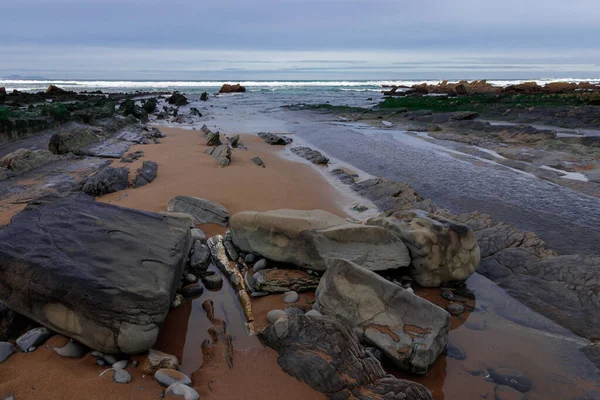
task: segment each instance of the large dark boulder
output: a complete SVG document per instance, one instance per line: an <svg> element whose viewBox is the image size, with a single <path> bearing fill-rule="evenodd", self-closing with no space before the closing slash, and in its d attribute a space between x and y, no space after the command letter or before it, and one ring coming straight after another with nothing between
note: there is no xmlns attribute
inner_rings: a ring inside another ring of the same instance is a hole
<svg viewBox="0 0 600 400"><path fill-rule="evenodd" d="M134 181L134 187L138 187L146 185L154 180L157 176L158 166L155 162L151 161L144 161L142 167L137 170L137 174Z"/></svg>
<svg viewBox="0 0 600 400"><path fill-rule="evenodd" d="M399 379L386 374L378 360L371 355L360 343L358 337L347 327L335 320L328 317L297 315L287 315L280 318L261 333L260 337L279 354L278 363L284 371L332 399L384 399L431 400L432 396L428 389L418 383Z"/></svg>
<svg viewBox="0 0 600 400"><path fill-rule="evenodd" d="M99 141L98 133L89 128L82 127L54 134L51 138L48 146L48 150L55 154L66 154L70 152L77 153L83 147L92 143Z"/></svg>
<svg viewBox="0 0 600 400"><path fill-rule="evenodd" d="M129 186L129 178L128 180L129 170L126 168L120 168L106 167L101 170L87 179L83 184L81 190L85 193L95 196L100 196L104 194L110 193L125 189Z"/></svg>
<svg viewBox="0 0 600 400"><path fill-rule="evenodd" d="M177 106L182 106L188 104L188 99L182 94L178 92L174 92L173 95L168 98L167 101L169 104Z"/></svg>
<svg viewBox="0 0 600 400"><path fill-rule="evenodd" d="M178 287L191 244L191 235L188 228L161 215L129 209L94 201L92 197L80 193L66 197L49 196L30 202L0 233L0 297L7 306L55 331L73 338L96 350L108 353L137 353L146 351L154 344L160 326L167 314Z"/></svg>

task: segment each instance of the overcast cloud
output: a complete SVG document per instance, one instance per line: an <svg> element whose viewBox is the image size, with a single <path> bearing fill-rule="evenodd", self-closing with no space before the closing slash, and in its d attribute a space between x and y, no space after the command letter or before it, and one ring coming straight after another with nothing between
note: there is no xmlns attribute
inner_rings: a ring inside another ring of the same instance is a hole
<svg viewBox="0 0 600 400"><path fill-rule="evenodd" d="M48 78L167 79L407 79L430 78L532 78L553 77L600 78L600 2L596 0L410 0L317 0L219 0L22 0L16 1L0 0L0 75L41 75Z"/></svg>

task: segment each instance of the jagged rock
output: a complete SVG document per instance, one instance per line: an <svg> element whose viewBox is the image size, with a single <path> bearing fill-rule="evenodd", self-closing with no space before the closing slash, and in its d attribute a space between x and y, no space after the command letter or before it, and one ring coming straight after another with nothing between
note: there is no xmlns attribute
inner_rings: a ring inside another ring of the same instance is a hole
<svg viewBox="0 0 600 400"><path fill-rule="evenodd" d="M156 178L157 174L158 166L155 162L151 161L144 161L142 167L137 170L136 176L134 182L134 188L146 185L152 182Z"/></svg>
<svg viewBox="0 0 600 400"><path fill-rule="evenodd" d="M182 94L178 92L174 92L168 99L167 97L167 102L172 105L174 105L178 107L181 106L188 104L188 99Z"/></svg>
<svg viewBox="0 0 600 400"><path fill-rule="evenodd" d="M405 289L388 281L374 273L345 260L336 260L331 262L316 291L316 296L320 312L327 316L334 317L351 327L358 336L377 347L401 369L424 375L447 346L450 323L450 315L443 309Z"/></svg>
<svg viewBox="0 0 600 400"><path fill-rule="evenodd" d="M81 148L92 143L99 141L98 132L93 130L90 128L77 128L67 131L54 134L51 138L48 147L49 151L55 154L66 154L70 152L77 154Z"/></svg>
<svg viewBox="0 0 600 400"><path fill-rule="evenodd" d="M11 170L13 174L18 175L31 171L43 165L59 160L60 157L46 150L31 150L22 148L8 154L0 159L0 167Z"/></svg>
<svg viewBox="0 0 600 400"><path fill-rule="evenodd" d="M275 210L264 212L243 212L235 214L230 221L231 233L234 244L242 251L256 253L270 260L294 264L299 267L322 271L326 269L326 259L345 258L355 262L368 269L377 271L400 268L411 264L408 251L400 239L385 229L379 227L348 223L347 221L330 213L320 210L307 211L295 210Z"/></svg>
<svg viewBox="0 0 600 400"><path fill-rule="evenodd" d="M231 149L226 145L217 145L219 146L208 148L205 153L210 155L217 160L219 166L224 167L230 164L231 160Z"/></svg>
<svg viewBox="0 0 600 400"><path fill-rule="evenodd" d="M320 165L328 165L329 159L321 154L321 153L317 151L307 147L296 147L291 149L293 153L315 164Z"/></svg>
<svg viewBox="0 0 600 400"><path fill-rule="evenodd" d="M13 217L11 223L0 231L0 298L6 299L6 305L55 331L73 338L94 349L107 353L137 353L145 351L153 345L158 335L158 328L166 316L179 283L191 244L190 230L179 224L167 223L162 215L123 208L95 201L82 193L64 197L48 196L29 203L23 211ZM108 301L115 297L120 301Z"/></svg>
<svg viewBox="0 0 600 400"><path fill-rule="evenodd" d="M466 280L476 269L480 259L480 252L474 232L468 226L419 210L410 210L406 211L392 211L368 220L366 224L381 226L398 236L410 250L411 260L411 273L413 277L420 285L428 287L436 287L445 282L460 281Z"/></svg>
<svg viewBox="0 0 600 400"><path fill-rule="evenodd" d="M199 224L214 223L226 227L230 216L224 206L216 202L195 197L187 196L177 196L169 201L168 207L168 211L173 211L191 214Z"/></svg>
<svg viewBox="0 0 600 400"><path fill-rule="evenodd" d="M294 291L301 292L316 289L319 283L319 279L309 274L304 271L291 269L265 269L257 272L253 275L255 289L260 292L279 293L284 293L290 291Z"/></svg>
<svg viewBox="0 0 600 400"><path fill-rule="evenodd" d="M263 132L256 134L260 137L268 144L271 145L285 145L289 144L293 142L293 139L284 136L280 136L275 134Z"/></svg>
<svg viewBox="0 0 600 400"><path fill-rule="evenodd" d="M431 392L422 385L412 382L398 379L386 374L378 360L368 353L351 330L335 320L327 317L308 317L304 315L286 315L279 318L259 335L267 345L279 352L278 363L282 369L299 380L304 382L314 389L325 394L332 399L388 399L432 400Z"/></svg>
<svg viewBox="0 0 600 400"><path fill-rule="evenodd" d="M263 161L260 157L255 157L251 158L251 161L258 166L265 168L265 165Z"/></svg>
<svg viewBox="0 0 600 400"><path fill-rule="evenodd" d="M115 168L107 166L90 177L83 183L81 190L85 193L95 196L100 196L104 194L110 193L125 189L129 186L129 170L126 168Z"/></svg>
<svg viewBox="0 0 600 400"><path fill-rule="evenodd" d="M218 132L213 132L209 131L207 134L207 146L218 146L222 145L222 143L220 139L220 133Z"/></svg>
<svg viewBox="0 0 600 400"><path fill-rule="evenodd" d="M146 358L142 364L141 369L144 374L150 375L154 375L158 370L163 369L175 369L175 370L179 368L179 362L176 356L165 353L159 351L154 349L150 349Z"/></svg>
<svg viewBox="0 0 600 400"><path fill-rule="evenodd" d="M220 88L219 93L242 93L246 91L246 88L238 83L233 85L229 84L225 84Z"/></svg>
<svg viewBox="0 0 600 400"><path fill-rule="evenodd" d="M382 211L412 208L415 202L423 200L419 194L411 187L404 183L390 181L383 179L375 178L356 183L350 187L360 195L370 200Z"/></svg>

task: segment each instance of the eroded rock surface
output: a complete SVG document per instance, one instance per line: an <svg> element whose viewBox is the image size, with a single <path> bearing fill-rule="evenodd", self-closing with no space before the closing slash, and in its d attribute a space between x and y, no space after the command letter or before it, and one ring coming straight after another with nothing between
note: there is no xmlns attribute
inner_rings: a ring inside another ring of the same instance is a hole
<svg viewBox="0 0 600 400"><path fill-rule="evenodd" d="M155 342L160 325L166 316L179 283L191 244L191 236L188 228L180 224L167 222L164 216L96 202L89 196L77 194L62 198L50 196L33 201L20 213L13 217L12 222L0 231L0 296L8 307L58 332L75 339L92 348L107 353L138 353L149 349Z"/></svg>
<svg viewBox="0 0 600 400"><path fill-rule="evenodd" d="M290 291L296 291L300 292L310 290L315 290L319 283L319 279L301 270L287 269L264 269L255 273L253 277L255 290L259 292L278 293L284 293Z"/></svg>
<svg viewBox="0 0 600 400"><path fill-rule="evenodd" d="M81 190L85 193L95 196L100 196L104 194L110 193L125 189L129 186L129 170L126 168L115 168L107 166L88 178L83 184Z"/></svg>
<svg viewBox="0 0 600 400"><path fill-rule="evenodd" d="M407 248L398 237L381 227L349 223L342 218L321 210L306 211L285 209L262 212L241 212L232 216L230 223L233 242L240 250L259 254L268 259L293 264L300 267L321 271L325 271L327 259L343 258L348 259L367 269L376 271L392 269L408 266L410 259Z"/></svg>
<svg viewBox="0 0 600 400"><path fill-rule="evenodd" d="M369 342L378 348L400 368L414 373L425 374L445 348L448 342L448 333L450 326L450 315L443 309L405 289L386 280L378 275L345 260L336 260L331 262L327 271L322 277L316 292L319 311L325 315L333 317L349 325L360 338Z"/></svg>
<svg viewBox="0 0 600 400"><path fill-rule="evenodd" d="M432 396L428 389L419 384L387 375L378 360L365 350L354 333L347 327L332 318L300 315L284 315L259 334L265 343L279 353L278 363L284 371L318 391L324 393L331 399L386 399L431 400Z"/></svg>
<svg viewBox="0 0 600 400"><path fill-rule="evenodd" d="M177 196L169 201L168 207L168 211L174 212L187 213L193 216L199 224L210 223L218 224L222 226L226 226L230 216L224 206L216 202L191 196Z"/></svg>
<svg viewBox="0 0 600 400"><path fill-rule="evenodd" d="M445 282L464 281L475 271L480 260L480 251L475 234L470 228L463 224L420 210L409 210L405 211L392 211L367 220L367 224L380 226L392 232L400 238L410 250L411 262L411 274L420 285L427 287L436 287Z"/></svg>

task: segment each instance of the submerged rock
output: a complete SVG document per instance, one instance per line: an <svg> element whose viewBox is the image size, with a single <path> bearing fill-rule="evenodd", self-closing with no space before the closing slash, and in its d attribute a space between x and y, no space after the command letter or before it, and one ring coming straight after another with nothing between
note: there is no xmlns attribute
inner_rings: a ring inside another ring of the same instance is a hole
<svg viewBox="0 0 600 400"><path fill-rule="evenodd" d="M417 296L410 291L392 283L374 273L345 260L336 260L331 262L327 271L323 276L316 292L319 311L325 315L333 317L347 324L362 338L377 347L401 369L424 375L447 346L450 324L450 315L444 310L428 301Z"/></svg>
<svg viewBox="0 0 600 400"><path fill-rule="evenodd" d="M226 227L229 219L229 214L224 206L216 202L200 198L188 196L177 196L169 201L168 207L168 211L187 213L193 216L199 224L214 223Z"/></svg>
<svg viewBox="0 0 600 400"><path fill-rule="evenodd" d="M518 370L509 368L499 368L497 369L489 369L488 373L491 379L495 382L501 385L505 385L515 389L521 392L526 392L530 390L534 386L530 378L522 372Z"/></svg>
<svg viewBox="0 0 600 400"><path fill-rule="evenodd" d="M242 251L256 253L270 260L293 264L300 267L321 271L326 270L326 259L344 258L360 264L364 268L376 271L400 268L410 265L410 259L407 248L400 239L390 232L380 227L349 223L344 219L320 210L307 211L297 210L275 210L264 212L243 212L235 214L230 221L231 233L234 244Z"/></svg>
<svg viewBox="0 0 600 400"><path fill-rule="evenodd" d="M368 353L351 330L337 321L327 317L309 317L302 315L284 315L259 334L266 344L276 350L279 354L278 363L284 371L307 384L312 388L327 395L330 399L389 399L433 400L431 394L423 385L386 375L378 360Z"/></svg>
<svg viewBox="0 0 600 400"><path fill-rule="evenodd" d="M166 222L164 216L97 202L87 195L75 194L63 198L51 196L38 199L28 204L23 211L13 217L11 223L0 231L0 273L0 295L9 307L60 333L73 338L92 348L107 353L137 353L145 351L153 345L158 335L158 328L166 316L179 283L191 244L190 231L182 225ZM119 302L107 301L118 297Z"/></svg>
<svg viewBox="0 0 600 400"><path fill-rule="evenodd" d="M480 260L480 250L474 233L468 226L419 210L410 210L406 211L392 211L368 220L366 224L380 226L387 229L399 237L410 250L411 258L411 274L420 285L428 287L436 287L445 282L464 281L475 271Z"/></svg>

